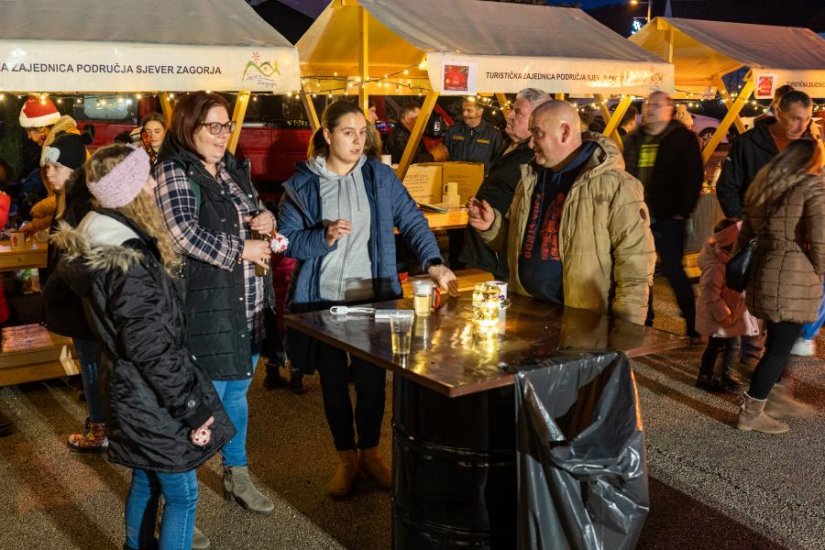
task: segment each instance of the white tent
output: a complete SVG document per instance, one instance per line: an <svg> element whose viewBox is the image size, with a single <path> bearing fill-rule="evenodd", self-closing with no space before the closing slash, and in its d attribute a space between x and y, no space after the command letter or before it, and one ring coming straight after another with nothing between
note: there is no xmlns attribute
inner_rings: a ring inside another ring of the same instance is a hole
<svg viewBox="0 0 825 550"><path fill-rule="evenodd" d="M556 93L591 94L647 94L658 89L673 91L673 66L632 44L579 9L461 0L333 0L297 44L301 60L302 76L328 79L336 75L345 81L359 75L359 5L367 12L369 77L371 81L389 79L393 87L411 82L428 80L430 90L443 94L470 94L478 92L514 93L530 86ZM403 71L404 78L392 79Z"/></svg>
<svg viewBox="0 0 825 550"><path fill-rule="evenodd" d="M717 86L720 76L743 67L750 67L755 84L755 97L760 98L771 98L775 88L787 83L817 98L825 97L825 40L809 29L801 28L660 17L645 26L629 40L673 63L675 67L676 89L695 90Z"/></svg>
<svg viewBox="0 0 825 550"><path fill-rule="evenodd" d="M25 92L193 91L207 89L217 91L264 91L280 93L300 90L297 50L241 0L0 0L0 91Z"/></svg>

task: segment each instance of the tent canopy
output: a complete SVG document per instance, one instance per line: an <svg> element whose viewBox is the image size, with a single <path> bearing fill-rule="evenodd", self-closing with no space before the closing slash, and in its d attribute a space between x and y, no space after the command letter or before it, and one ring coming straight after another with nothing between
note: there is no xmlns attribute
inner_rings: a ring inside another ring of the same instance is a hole
<svg viewBox="0 0 825 550"><path fill-rule="evenodd" d="M0 13L3 19L3 32L0 38L0 91L74 92L79 91L191 91L196 90L233 91L237 90L282 92L299 90L300 84L297 51L288 41L263 21L244 0L36 0L0 0Z"/></svg>
<svg viewBox="0 0 825 550"><path fill-rule="evenodd" d="M694 91L716 85L715 77L749 66L756 81L756 94L758 98L771 97L775 88L788 83L814 97L825 97L825 41L810 29L802 28L658 17L628 39L634 43L673 62L677 89ZM671 45L668 40L672 41L672 58L669 58Z"/></svg>
<svg viewBox="0 0 825 550"><path fill-rule="evenodd" d="M528 87L537 87L549 92L583 94L601 93L606 94L631 93L645 95L656 89L673 90L673 66L629 42L578 9L462 0L415 0L333 0L298 43L302 76L318 82L338 80L340 86L352 85L352 79L359 75L360 5L367 13L368 77L398 88L411 86L419 91L432 90L442 93L515 92Z"/></svg>

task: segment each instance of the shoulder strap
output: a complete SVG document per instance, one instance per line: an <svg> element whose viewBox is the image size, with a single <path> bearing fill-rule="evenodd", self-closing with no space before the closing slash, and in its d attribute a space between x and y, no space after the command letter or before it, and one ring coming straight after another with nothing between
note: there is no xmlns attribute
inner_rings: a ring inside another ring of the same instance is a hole
<svg viewBox="0 0 825 550"><path fill-rule="evenodd" d="M793 185L787 189L783 192L775 203L769 214L765 218L759 230L756 235L758 238L762 234L766 227L769 220L777 213L779 209L783 204L786 197L792 189L793 190L799 183Z"/></svg>

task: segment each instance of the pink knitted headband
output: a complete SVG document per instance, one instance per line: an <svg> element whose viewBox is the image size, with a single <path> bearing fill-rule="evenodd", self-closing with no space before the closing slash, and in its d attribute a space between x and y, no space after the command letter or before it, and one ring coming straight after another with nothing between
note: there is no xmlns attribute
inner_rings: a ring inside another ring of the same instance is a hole
<svg viewBox="0 0 825 550"><path fill-rule="evenodd" d="M141 191L150 175L151 163L148 155L143 148L134 148L133 152L130 153L107 174L97 181L87 181L87 186L90 191L104 208L118 208L129 204Z"/></svg>

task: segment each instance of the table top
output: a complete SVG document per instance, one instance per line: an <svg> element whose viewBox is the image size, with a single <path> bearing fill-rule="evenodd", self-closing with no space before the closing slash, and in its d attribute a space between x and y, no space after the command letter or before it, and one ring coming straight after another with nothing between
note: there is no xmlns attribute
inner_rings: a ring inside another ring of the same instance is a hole
<svg viewBox="0 0 825 550"><path fill-rule="evenodd" d="M614 320L590 311L563 307L518 296L511 296L511 305L498 325L498 332L487 336L472 324L472 292L462 292L459 297L449 299L444 306L426 318L416 318L413 329L412 350L408 357L394 356L391 351L389 322L362 315L333 316L328 310L285 315L286 325L450 397L470 394L512 384L514 375L521 367L571 351L620 350L632 357L675 349L687 345L686 338L624 321ZM412 309L412 300L404 300L375 304L380 309Z"/></svg>
<svg viewBox="0 0 825 550"><path fill-rule="evenodd" d="M451 208L448 212L444 213L425 211L423 213L428 222L431 231L464 228L468 225L469 218L466 208Z"/></svg>
<svg viewBox="0 0 825 550"><path fill-rule="evenodd" d="M9 241L0 241L0 271L8 271L29 268L39 268L46 267L47 261L48 244L39 242L35 240L31 240L27 248L23 250L12 250Z"/></svg>

